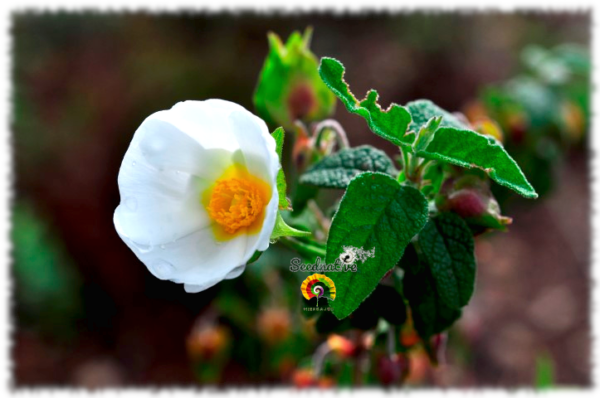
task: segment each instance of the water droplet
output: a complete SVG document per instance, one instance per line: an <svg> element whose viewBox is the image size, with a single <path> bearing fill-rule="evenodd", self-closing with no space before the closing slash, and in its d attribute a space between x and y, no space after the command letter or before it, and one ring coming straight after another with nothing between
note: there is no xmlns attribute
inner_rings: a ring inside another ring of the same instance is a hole
<svg viewBox="0 0 600 398"><path fill-rule="evenodd" d="M137 203L137 199L134 197L129 197L125 199L125 204L128 209L132 211L134 211L136 210L138 205Z"/></svg>
<svg viewBox="0 0 600 398"><path fill-rule="evenodd" d="M131 241L132 244L142 253L147 253L153 249L153 246L139 243Z"/></svg>
<svg viewBox="0 0 600 398"><path fill-rule="evenodd" d="M165 245L160 245L160 247L163 251L165 249Z"/></svg>
<svg viewBox="0 0 600 398"><path fill-rule="evenodd" d="M164 260L160 259L152 263L151 267L154 273L158 276L162 278L165 278L172 274L174 270L174 266L170 263Z"/></svg>
<svg viewBox="0 0 600 398"><path fill-rule="evenodd" d="M132 161L131 165L134 166L136 166L136 162L134 161Z"/></svg>

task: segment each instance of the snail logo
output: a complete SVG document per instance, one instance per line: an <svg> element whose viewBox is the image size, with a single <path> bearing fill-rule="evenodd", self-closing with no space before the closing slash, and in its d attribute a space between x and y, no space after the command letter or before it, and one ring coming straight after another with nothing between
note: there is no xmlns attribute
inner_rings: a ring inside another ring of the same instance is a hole
<svg viewBox="0 0 600 398"><path fill-rule="evenodd" d="M331 301L335 300L336 294L336 290L334 282L330 278L325 275L321 274L313 274L304 280L301 286L301 291L304 297L308 300L312 299L313 297L317 297L317 307L318 307L318 299L324 297Z"/></svg>
<svg viewBox="0 0 600 398"><path fill-rule="evenodd" d="M339 259L341 263L347 265L353 265L356 261L360 261L364 263L368 258L375 256L375 247L368 251L363 250L362 248L358 248L350 246L343 246L344 251L340 254Z"/></svg>

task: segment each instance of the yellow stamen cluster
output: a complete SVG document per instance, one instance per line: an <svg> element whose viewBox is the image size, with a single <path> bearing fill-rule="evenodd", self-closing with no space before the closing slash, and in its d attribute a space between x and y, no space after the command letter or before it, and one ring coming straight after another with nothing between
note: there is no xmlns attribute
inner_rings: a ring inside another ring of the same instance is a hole
<svg viewBox="0 0 600 398"><path fill-rule="evenodd" d="M236 178L219 180L213 190L207 209L210 217L222 226L226 232L231 234L235 233L238 229L249 226L253 223L263 210L263 202L258 189L252 182Z"/></svg>

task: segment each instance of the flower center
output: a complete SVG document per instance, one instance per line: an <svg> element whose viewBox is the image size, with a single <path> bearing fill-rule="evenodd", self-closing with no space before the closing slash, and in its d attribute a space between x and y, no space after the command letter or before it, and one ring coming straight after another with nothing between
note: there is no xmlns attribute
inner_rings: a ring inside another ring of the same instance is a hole
<svg viewBox="0 0 600 398"><path fill-rule="evenodd" d="M237 178L218 180L212 192L207 209L210 217L224 228L226 232L232 234L241 228L250 226L263 211L264 205L260 190L252 181L245 180Z"/></svg>

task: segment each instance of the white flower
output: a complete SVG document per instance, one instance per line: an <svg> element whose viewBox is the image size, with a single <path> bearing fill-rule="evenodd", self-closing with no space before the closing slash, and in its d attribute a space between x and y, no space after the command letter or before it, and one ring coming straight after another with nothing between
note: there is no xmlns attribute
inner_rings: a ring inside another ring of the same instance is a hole
<svg viewBox="0 0 600 398"><path fill-rule="evenodd" d="M156 278L184 284L185 290L191 293L202 291L225 279L235 278L243 272L246 263L256 250L263 251L269 247L269 239L275 223L278 206L276 179L279 167L276 145L264 122L241 106L227 101L211 99L204 101L187 101L178 103L169 110L155 113L147 118L136 131L122 163L118 178L121 201L114 214L114 221L117 233Z"/></svg>

